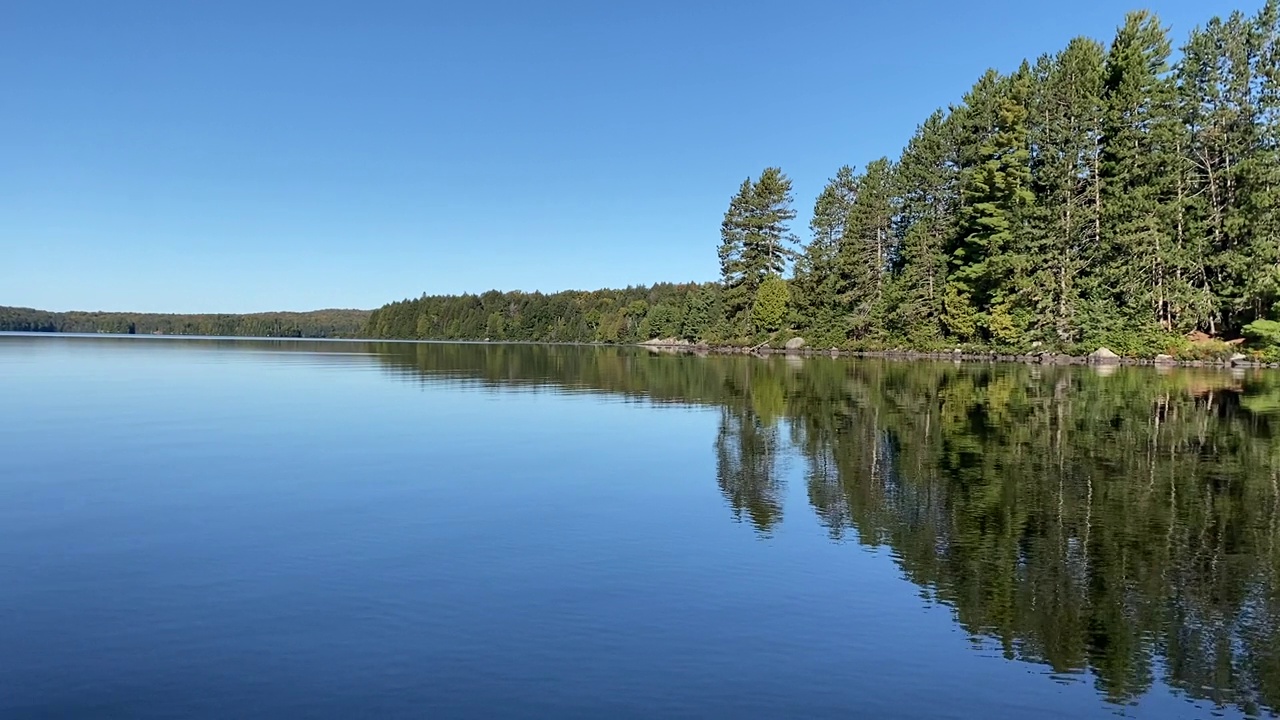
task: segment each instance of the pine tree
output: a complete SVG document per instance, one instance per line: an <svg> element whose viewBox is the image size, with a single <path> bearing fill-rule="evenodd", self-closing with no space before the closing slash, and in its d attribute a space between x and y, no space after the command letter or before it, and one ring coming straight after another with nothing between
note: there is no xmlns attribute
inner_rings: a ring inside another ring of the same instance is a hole
<svg viewBox="0 0 1280 720"><path fill-rule="evenodd" d="M886 157L871 162L863 174L854 180L858 190L849 209L843 234L837 251L838 299L848 316L848 329L856 339L885 333L886 294L890 265L896 250L893 233L893 165Z"/></svg>
<svg viewBox="0 0 1280 720"><path fill-rule="evenodd" d="M1267 140L1268 75L1274 76L1275 3L1269 3L1253 20L1236 11L1224 21L1217 17L1191 35L1177 69L1179 95L1189 136L1189 183L1197 201L1193 206L1201 223L1203 241L1195 253L1198 266L1203 268L1205 296L1216 295L1217 306L1205 315L1233 332L1263 312L1262 303L1254 291L1259 268L1267 265L1266 241L1257 242L1258 231L1268 225L1277 158Z"/></svg>
<svg viewBox="0 0 1280 720"><path fill-rule="evenodd" d="M721 226L720 260L722 281L725 287L725 304L730 323L743 330L748 319L747 312L761 284L769 277L782 275L795 253L793 246L799 241L790 231L789 222L795 218L791 180L776 166L765 169L754 183L749 179L744 180L738 192L732 199Z"/></svg>
<svg viewBox="0 0 1280 720"><path fill-rule="evenodd" d="M1280 0L1268 0L1253 21L1252 29L1258 48L1254 77L1259 139L1257 147L1247 162L1251 188L1246 198L1247 218L1250 228L1248 255L1251 269L1247 283L1247 316L1259 317L1280 315L1280 227Z"/></svg>
<svg viewBox="0 0 1280 720"><path fill-rule="evenodd" d="M958 204L958 158L954 135L954 124L942 111L937 111L920 126L904 151L895 173L897 215L895 233L901 239L899 251L894 258L898 302L894 311L894 324L915 346L928 347L937 342L942 334L943 294L947 279L947 242L955 235Z"/></svg>
<svg viewBox="0 0 1280 720"><path fill-rule="evenodd" d="M747 233L744 239L744 257L747 263L748 271L756 282L756 287L768 275L782 275L795 255L794 247L799 241L791 232L789 224L797 215L792 205L793 201L791 180L777 167L770 167L765 169L752 187Z"/></svg>
<svg viewBox="0 0 1280 720"><path fill-rule="evenodd" d="M1027 108L1030 91L1030 69L1024 65L1016 74L988 86L993 97L981 99L995 106L990 129L983 133L974 157L980 161L963 179L960 233L952 249L952 271L948 296L969 319L970 325L955 326L970 335L981 329L987 337L1006 344L1019 340L1030 321L1022 296L1029 290L1030 258L1025 252L1024 222L1033 203L1028 139Z"/></svg>
<svg viewBox="0 0 1280 720"><path fill-rule="evenodd" d="M1173 327L1168 298L1171 258L1174 252L1169 222L1177 167L1177 145L1170 142L1169 129L1175 121L1172 111L1172 84L1168 75L1169 40L1157 17L1143 11L1129 14L1114 39L1105 65L1102 173L1103 211L1103 242L1092 260L1098 271L1092 302L1093 322L1101 328L1158 323L1167 330Z"/></svg>
<svg viewBox="0 0 1280 720"><path fill-rule="evenodd" d="M719 256L721 271L721 280L724 290L724 306L730 320L739 317L746 309L754 296L756 285L747 255L747 237L751 227L751 212L754 188L751 179L747 178L742 183L737 194L732 197L721 225L721 243L719 247Z"/></svg>
<svg viewBox="0 0 1280 720"><path fill-rule="evenodd" d="M1099 160L1102 135L1102 99L1105 50L1097 41L1077 37L1057 56L1042 58L1037 66L1030 122L1033 186L1037 199L1034 212L1029 216L1029 252L1033 259L1030 285L1034 294L1034 322L1036 336L1068 346L1081 338L1080 302L1082 277L1088 270L1087 259L1100 243L1100 194Z"/></svg>
<svg viewBox="0 0 1280 720"><path fill-rule="evenodd" d="M778 275L769 275L761 284L757 292L752 309L752 319L756 331L775 331L781 328L783 321L787 314L789 298L789 292L786 281Z"/></svg>
<svg viewBox="0 0 1280 720"><path fill-rule="evenodd" d="M810 225L811 240L796 262L793 284L793 303L797 304L802 321L815 336L840 340L844 333L839 297L840 289L838 266L840 248L845 236L851 210L857 196L858 188L853 169L843 165L828 182L816 200Z"/></svg>

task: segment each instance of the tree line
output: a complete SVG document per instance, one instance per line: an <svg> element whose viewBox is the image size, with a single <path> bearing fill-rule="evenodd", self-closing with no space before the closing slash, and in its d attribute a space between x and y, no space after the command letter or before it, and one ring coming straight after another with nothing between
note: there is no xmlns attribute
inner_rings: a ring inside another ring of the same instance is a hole
<svg viewBox="0 0 1280 720"><path fill-rule="evenodd" d="M924 119L900 155L838 169L815 200L806 243L792 231L795 212L791 181L777 166L744 180L730 201L721 226L719 282L551 294L504 293L411 299L375 311L367 330L372 337L502 339L613 342L674 338L718 344L752 344L802 336L813 346L863 349L939 349L952 347L1083 352L1105 345L1125 355L1184 351L1188 333L1226 339L1247 335L1257 348L1278 348L1280 300L1280 1L1270 0L1252 17L1238 11L1191 31L1175 61L1168 32L1150 12L1130 12L1109 44L1082 37L1007 74L990 70L955 104Z"/></svg>
<svg viewBox="0 0 1280 720"><path fill-rule="evenodd" d="M1109 46L1083 37L1008 74L987 71L958 104L925 120L898 159L880 158L860 172L841 167L816 199L811 241L798 255L792 284L797 320L818 335L930 347L958 342L1021 349L1034 342L1065 349L1110 345L1127 352L1158 351L1188 332L1237 338L1252 322L1273 317L1280 293L1280 4L1271 0L1252 18L1237 12L1193 30L1172 64L1170 39L1155 15L1130 12ZM772 271L755 264L755 278Z"/></svg>
<svg viewBox="0 0 1280 720"><path fill-rule="evenodd" d="M0 306L0 331L186 335L245 337L356 338L364 331L369 315L369 311L332 309L307 312L282 312L247 314L164 314L97 312L53 312L24 308Z"/></svg>

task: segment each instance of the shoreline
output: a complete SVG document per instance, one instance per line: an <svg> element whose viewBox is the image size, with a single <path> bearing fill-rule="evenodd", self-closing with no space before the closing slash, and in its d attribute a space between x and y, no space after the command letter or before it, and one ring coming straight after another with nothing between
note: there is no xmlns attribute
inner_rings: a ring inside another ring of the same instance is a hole
<svg viewBox="0 0 1280 720"><path fill-rule="evenodd" d="M103 338L203 340L424 344L517 345L537 345L571 347L629 347L667 353L703 356L749 356L760 357L779 356L884 359L889 360L982 363L1010 363L1034 365L1113 367L1120 366L1168 368L1253 369L1280 369L1280 363L1270 363L1251 360L1191 360L1115 357L1102 358L1047 352L1016 354L989 352L938 351L930 352L904 350L870 351L832 349L755 347L701 344L686 342L597 343L500 340L463 340L374 338L221 336L167 334L86 333L0 331L0 336L21 337Z"/></svg>
<svg viewBox="0 0 1280 720"><path fill-rule="evenodd" d="M903 350L877 351L864 351L832 349L720 346L691 343L658 343L650 341L633 345L646 349L704 356L751 355L761 357L771 356L868 358L907 361L932 361L1006 363L1037 365L1113 367L1118 366L1169 368L1262 369L1280 369L1280 363L1270 363L1250 360L1191 360L1115 357L1102 358L1047 352L1020 354L989 352L974 353L955 350L931 352Z"/></svg>

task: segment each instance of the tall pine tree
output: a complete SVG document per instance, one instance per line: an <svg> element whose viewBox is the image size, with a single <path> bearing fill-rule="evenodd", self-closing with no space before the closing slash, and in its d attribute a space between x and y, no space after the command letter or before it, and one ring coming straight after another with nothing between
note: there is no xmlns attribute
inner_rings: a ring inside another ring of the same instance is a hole
<svg viewBox="0 0 1280 720"><path fill-rule="evenodd" d="M1172 110L1173 86L1168 73L1170 46L1165 30L1154 15L1144 11L1130 13L1117 32L1107 58L1104 78L1103 151L1101 164L1103 201L1103 242L1092 260L1098 272L1092 289L1091 320L1100 331L1139 330L1145 325L1158 322L1165 330L1173 328L1168 286L1175 254L1170 230L1171 198L1176 197L1177 145L1168 137L1175 120Z"/></svg>
<svg viewBox="0 0 1280 720"><path fill-rule="evenodd" d="M837 253L838 299L847 314L849 334L859 339L882 334L886 326L886 292L888 288L890 264L897 251L893 231L893 165L886 157L871 162L863 174L856 179L858 190L849 210L844 232Z"/></svg>
<svg viewBox="0 0 1280 720"><path fill-rule="evenodd" d="M1012 77L995 79L981 86L984 96L967 98L966 105L990 107L990 127L973 126L981 139L971 155L975 163L963 177L960 232L951 250L952 270L948 291L948 321L961 339L979 338L1004 343L1018 342L1030 321L1022 296L1027 291L1031 260L1025 253L1025 221L1034 202L1031 181L1027 110L1031 79L1030 69L1024 65Z"/></svg>
<svg viewBox="0 0 1280 720"><path fill-rule="evenodd" d="M796 263L793 285L795 291L793 299L802 315L802 320L813 333L822 337L822 342L843 340L845 331L840 296L839 256L849 222L849 217L857 197L858 187L853 168L844 165L826 184L816 200L810 225L811 239Z"/></svg>
<svg viewBox="0 0 1280 720"><path fill-rule="evenodd" d="M948 275L947 243L957 233L959 160L955 140L954 121L938 110L919 127L903 153L895 174L895 195L898 208L895 233L901 239L899 250L894 259L897 303L893 323L908 340L918 347L930 347L939 341L942 335L943 297Z"/></svg>
<svg viewBox="0 0 1280 720"><path fill-rule="evenodd" d="M795 255L794 245L799 241L791 232L789 224L795 217L791 181L778 167L769 167L764 170L756 181L744 180L737 193L733 198L722 222L720 251L721 277L725 288L724 301L730 322L741 332L749 328L750 318L748 312L762 283L769 277L782 275Z"/></svg>
<svg viewBox="0 0 1280 720"><path fill-rule="evenodd" d="M1034 260L1030 276L1034 331L1037 337L1068 347L1081 336L1080 307L1082 277L1088 270L1087 258L1100 244L1101 198L1099 167L1102 133L1102 99L1105 50L1097 41L1077 37L1058 55L1041 59L1035 70L1036 83L1030 115L1030 136L1033 188L1038 200L1028 219L1029 252Z"/></svg>

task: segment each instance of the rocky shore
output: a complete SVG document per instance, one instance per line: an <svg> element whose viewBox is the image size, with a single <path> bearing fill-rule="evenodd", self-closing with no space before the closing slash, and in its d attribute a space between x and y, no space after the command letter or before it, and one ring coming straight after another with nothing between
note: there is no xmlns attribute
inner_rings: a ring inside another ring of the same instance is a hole
<svg viewBox="0 0 1280 720"><path fill-rule="evenodd" d="M1122 357L1104 347L1086 356L1036 351L1024 354L985 352L974 353L959 350L932 352L898 350L880 351L857 351L834 348L824 350L808 347L801 338L794 338L781 348L764 345L752 347L710 345L670 339L646 341L640 345L651 350L702 355L753 355L757 356L780 355L877 358L898 360L972 362L1000 362L1053 365L1105 365L1212 368L1280 368L1280 363L1267 363L1255 361L1241 353L1219 360L1180 360L1167 355L1158 355L1153 358L1136 358Z"/></svg>

